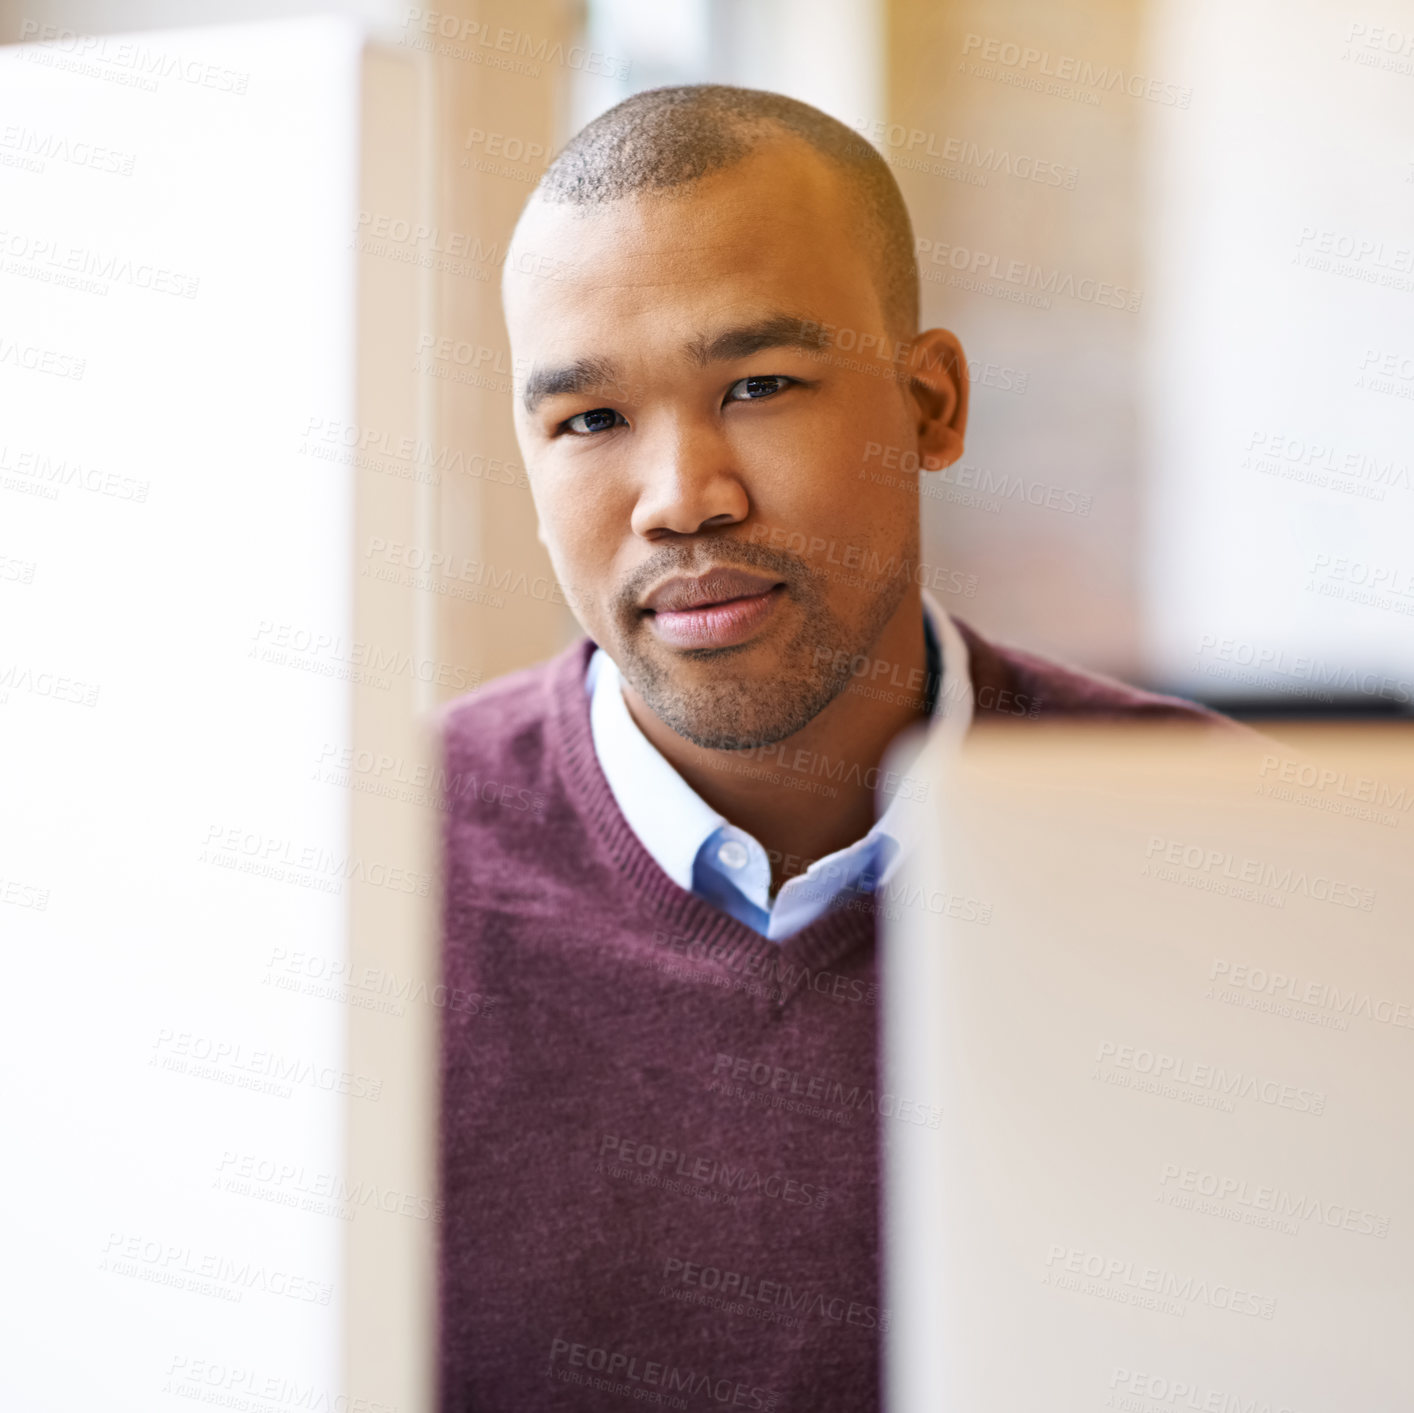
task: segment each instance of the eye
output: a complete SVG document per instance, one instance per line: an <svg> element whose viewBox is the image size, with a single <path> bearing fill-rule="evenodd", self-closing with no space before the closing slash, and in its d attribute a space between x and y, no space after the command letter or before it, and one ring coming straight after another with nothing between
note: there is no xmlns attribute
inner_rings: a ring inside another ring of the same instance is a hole
<svg viewBox="0 0 1414 1413"><path fill-rule="evenodd" d="M734 401L763 400L777 394L796 380L780 375L752 375L740 380L729 389L726 401Z"/></svg>
<svg viewBox="0 0 1414 1413"><path fill-rule="evenodd" d="M559 430L582 436L603 432L621 424L627 425L626 420L616 410L605 408L591 410L571 417L561 424Z"/></svg>

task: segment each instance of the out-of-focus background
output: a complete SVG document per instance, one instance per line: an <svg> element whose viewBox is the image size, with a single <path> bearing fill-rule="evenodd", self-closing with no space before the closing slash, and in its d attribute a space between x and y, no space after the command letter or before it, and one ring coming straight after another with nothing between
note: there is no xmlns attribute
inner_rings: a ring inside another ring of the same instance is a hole
<svg viewBox="0 0 1414 1413"><path fill-rule="evenodd" d="M422 259L434 278L434 342L418 356L433 402L434 443L494 459L494 475L440 474L439 538L446 553L485 565L483 599L438 595L439 638L447 654L491 676L549 655L576 630L552 593L495 588L547 572L510 427L510 367L493 268L546 156L581 124L632 91L665 83L720 81L777 89L821 106L874 142L891 162L915 219L926 321L954 328L970 355L975 396L964 462L923 482L927 561L956 574L947 606L992 635L1155 686L1240 708L1356 713L1406 711L1414 691L1414 538L1414 145L1414 8L1406 0L1310 1L1094 0L1059 7L1019 0L676 0L620 0L309 4L253 0L5 0L0 39L49 39L87 59L75 37L342 11L428 60L435 91L417 156L432 165L436 237L383 238L389 259ZM483 259L457 259L458 236Z"/></svg>

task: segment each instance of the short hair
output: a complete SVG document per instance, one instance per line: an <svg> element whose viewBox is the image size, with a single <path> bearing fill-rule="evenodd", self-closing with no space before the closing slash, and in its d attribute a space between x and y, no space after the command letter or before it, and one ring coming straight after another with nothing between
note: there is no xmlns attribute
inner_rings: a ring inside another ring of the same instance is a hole
<svg viewBox="0 0 1414 1413"><path fill-rule="evenodd" d="M800 138L841 173L861 215L860 232L878 277L884 313L893 330L911 337L919 327L919 280L911 221L901 193L886 160L860 134L813 106L774 92L711 84L654 88L630 96L587 124L552 160L534 194L547 202L581 205L611 202L639 193L667 193L734 165L784 133Z"/></svg>

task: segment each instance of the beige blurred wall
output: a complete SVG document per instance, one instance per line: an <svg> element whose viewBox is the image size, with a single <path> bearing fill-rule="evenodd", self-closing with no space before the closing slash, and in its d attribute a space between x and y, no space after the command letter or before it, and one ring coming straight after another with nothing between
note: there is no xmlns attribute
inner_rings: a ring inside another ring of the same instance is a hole
<svg viewBox="0 0 1414 1413"><path fill-rule="evenodd" d="M606 61L576 51L582 19L577 7L558 0L465 0L442 10L482 26L479 36L516 35L504 52L428 35L435 67L438 223L448 256L437 256L436 345L417 354L418 368L434 390L434 444L458 470L441 472L439 536L442 550L459 574L439 576L439 654L489 678L549 657L579 631L556 590L548 557L536 537L536 519L511 421L511 356L500 305L500 264L520 210L559 142L575 66ZM455 254L465 247L473 259Z"/></svg>
<svg viewBox="0 0 1414 1413"><path fill-rule="evenodd" d="M1121 289L1127 305L1140 285L1138 145L1142 124L1179 93L1157 88L1158 100L1126 94L1135 79L1179 82L1179 76L1141 74L1136 67L1143 6L1139 0L1084 0L1061 7L1030 0L893 0L887 7L887 109L866 133L889 158L911 211L921 249L923 326L939 324L957 331L975 371L964 468L922 478L925 560L950 572L943 582L961 589L941 596L946 607L992 635L1126 676L1138 669L1136 377L1143 309L1106 307L1117 296L1086 280ZM1049 299L1049 308L1017 302L1017 296Z"/></svg>

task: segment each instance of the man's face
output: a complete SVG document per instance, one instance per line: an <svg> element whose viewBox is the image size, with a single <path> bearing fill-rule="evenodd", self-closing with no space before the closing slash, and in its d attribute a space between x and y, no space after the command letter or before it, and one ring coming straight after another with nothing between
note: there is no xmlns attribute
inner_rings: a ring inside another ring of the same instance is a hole
<svg viewBox="0 0 1414 1413"><path fill-rule="evenodd" d="M854 226L860 219L834 172L800 144L782 142L684 189L597 205L533 204L520 225L506 279L506 313L517 370L516 423L545 542L575 615L652 710L679 734L703 747L733 749L779 741L803 728L848 685L852 660L870 650L908 592L919 547L917 483L911 473L881 472L880 448L916 449L919 412L898 376L896 333L886 328L875 272ZM823 326L834 326L833 347L820 348Z"/></svg>

